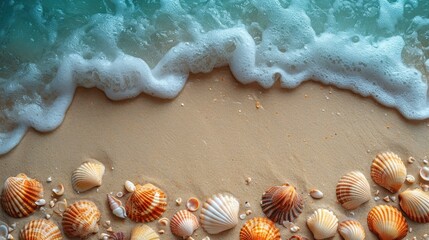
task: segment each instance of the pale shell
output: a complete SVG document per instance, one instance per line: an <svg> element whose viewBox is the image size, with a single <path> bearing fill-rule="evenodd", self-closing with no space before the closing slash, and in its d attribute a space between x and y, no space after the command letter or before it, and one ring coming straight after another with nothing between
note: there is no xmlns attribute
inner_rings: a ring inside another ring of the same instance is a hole
<svg viewBox="0 0 429 240"><path fill-rule="evenodd" d="M346 220L348 221L344 221L339 224L338 231L342 237L346 240L364 240L365 238L365 231L363 227L358 221L354 220Z"/></svg>
<svg viewBox="0 0 429 240"><path fill-rule="evenodd" d="M332 237L334 236L337 230L338 226L338 219L334 214L333 212L326 209L317 209L307 220L307 225L311 232L312 232L315 239L323 239L327 238Z"/></svg>
<svg viewBox="0 0 429 240"><path fill-rule="evenodd" d="M355 209L371 199L371 195L370 186L365 176L361 172L357 171L352 171L341 177L341 178L337 184L336 189L336 194L338 202L345 208L349 210Z"/></svg>
<svg viewBox="0 0 429 240"><path fill-rule="evenodd" d="M65 190L63 184L59 184L58 186L52 189L52 192L57 196L61 196L63 195Z"/></svg>
<svg viewBox="0 0 429 240"><path fill-rule="evenodd" d="M91 201L86 200L82 200L74 203L67 207L63 214L62 225L64 231L67 236L72 237L77 237L84 238L90 234L97 233L99 229L98 224L101 214L96 205Z"/></svg>
<svg viewBox="0 0 429 240"><path fill-rule="evenodd" d="M125 180L125 185L124 185L126 190L131 193L135 191L136 187L135 184L128 180L126 182Z"/></svg>
<svg viewBox="0 0 429 240"><path fill-rule="evenodd" d="M381 240L390 240L394 239L396 240L403 239L407 235L408 229L408 225L405 218L398 209L391 206L385 205L378 205L371 209L371 210L368 214L367 221L369 230L375 234Z"/></svg>
<svg viewBox="0 0 429 240"><path fill-rule="evenodd" d="M421 223L429 223L429 193L425 192L419 188L411 190L407 190L399 194L399 202L401 208L411 220Z"/></svg>
<svg viewBox="0 0 429 240"><path fill-rule="evenodd" d="M113 214L118 217L123 219L127 217L125 209L122 205L122 202L118 199L114 197L109 194L107 194L107 198L109 205L110 209L111 209Z"/></svg>
<svg viewBox="0 0 429 240"><path fill-rule="evenodd" d="M98 186L101 186L102 182L102 178L104 174L105 170L105 166L100 162L94 159L90 159L81 165L73 172L72 177L72 183L73 189L77 192L83 192L91 189Z"/></svg>
<svg viewBox="0 0 429 240"><path fill-rule="evenodd" d="M371 177L374 182L390 191L390 192L395 193L399 191L403 184L406 178L407 173L406 168L399 156L391 152L384 152L386 153L381 153L376 156L372 163L371 168Z"/></svg>
<svg viewBox="0 0 429 240"><path fill-rule="evenodd" d="M61 240L62 236L60 231L57 225L53 222L49 220L41 219L37 219L39 220L33 220L26 224L20 232L20 236L19 239L22 240L57 240Z"/></svg>
<svg viewBox="0 0 429 240"><path fill-rule="evenodd" d="M187 210L192 211L190 212L194 212L198 210L200 206L200 202L198 198L192 197L188 199L186 204Z"/></svg>
<svg viewBox="0 0 429 240"><path fill-rule="evenodd" d="M131 239L129 240L160 240L160 238L158 234L151 228L148 226L144 224L141 224L134 227L131 233Z"/></svg>
<svg viewBox="0 0 429 240"><path fill-rule="evenodd" d="M274 225L276 224L267 218L257 217L251 219L247 221L241 229L240 232L240 240L281 240L280 234L280 230Z"/></svg>
<svg viewBox="0 0 429 240"><path fill-rule="evenodd" d="M2 223L1 221L0 223L0 240L6 240L8 236L9 232L8 230L8 226L7 225Z"/></svg>
<svg viewBox="0 0 429 240"><path fill-rule="evenodd" d="M420 177L425 181L429 181L429 167L425 166L421 168L419 172Z"/></svg>
<svg viewBox="0 0 429 240"><path fill-rule="evenodd" d="M127 201L125 207L127 216L132 220L138 222L148 222L153 221L159 218L166 210L167 202L167 198L165 193L161 189L151 184L139 185L137 183L135 191L131 195Z"/></svg>
<svg viewBox="0 0 429 240"><path fill-rule="evenodd" d="M195 230L199 228L199 225L198 218L189 211L187 210L182 210L178 212L172 217L172 218L170 222L170 229L173 234L177 236L181 237L185 239L193 234Z"/></svg>
<svg viewBox="0 0 429 240"><path fill-rule="evenodd" d="M211 234L216 234L227 230L232 228L236 226L238 222L239 208L239 201L235 197L230 194L225 193L221 193L212 196L212 197L206 200L201 210L200 219L201 224L205 231Z"/></svg>

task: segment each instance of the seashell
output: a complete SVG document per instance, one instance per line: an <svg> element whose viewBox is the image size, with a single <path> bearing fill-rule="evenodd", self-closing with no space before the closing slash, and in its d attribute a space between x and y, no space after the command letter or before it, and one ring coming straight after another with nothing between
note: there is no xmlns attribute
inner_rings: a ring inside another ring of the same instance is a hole
<svg viewBox="0 0 429 240"><path fill-rule="evenodd" d="M280 230L274 225L276 224L267 218L257 217L249 220L244 224L240 231L240 240L281 240L280 234Z"/></svg>
<svg viewBox="0 0 429 240"><path fill-rule="evenodd" d="M41 219L37 219L39 220L33 220L26 224L25 225L23 229L21 229L19 239L22 240L57 240L61 240L62 236L60 231L57 225L53 222L49 220Z"/></svg>
<svg viewBox="0 0 429 240"><path fill-rule="evenodd" d="M429 223L429 193L425 192L419 188L411 190L407 190L399 194L399 202L401 208L411 220L421 223Z"/></svg>
<svg viewBox="0 0 429 240"><path fill-rule="evenodd" d="M421 168L419 172L420 177L425 181L429 181L429 167L425 166Z"/></svg>
<svg viewBox="0 0 429 240"><path fill-rule="evenodd" d="M336 194L338 202L345 208L349 210L352 210L357 208L364 203L371 199L371 195L370 186L364 174L358 171L352 171L341 177L337 184L336 190Z"/></svg>
<svg viewBox="0 0 429 240"><path fill-rule="evenodd" d="M6 240L8 236L9 232L8 226L7 225L2 223L1 221L0 224L0 240Z"/></svg>
<svg viewBox="0 0 429 240"><path fill-rule="evenodd" d="M170 222L170 229L173 234L180 237L184 238L184 239L191 236L195 230L199 228L199 224L198 219L197 217L187 210L182 210L178 212L177 212L172 218Z"/></svg>
<svg viewBox="0 0 429 240"><path fill-rule="evenodd" d="M337 230L338 225L338 221L337 217L333 214L333 212L326 209L317 209L307 220L307 225L313 234L314 238L317 239L323 239L327 238L332 237L334 236Z"/></svg>
<svg viewBox="0 0 429 240"><path fill-rule="evenodd" d="M301 213L304 205L304 201L302 195L297 192L295 187L287 183L280 186L275 186L271 187L263 193L261 204L262 210L267 217L273 221L281 224L285 221L293 222Z"/></svg>
<svg viewBox="0 0 429 240"><path fill-rule="evenodd" d="M121 218L125 219L127 217L125 209L122 205L122 202L118 199L114 197L109 194L107 194L108 201L110 209L111 209L113 214L118 217Z"/></svg>
<svg viewBox="0 0 429 240"><path fill-rule="evenodd" d="M395 193L400 189L405 180L407 173L405 166L399 156L391 152L382 153L377 155L373 162L371 166L371 177L374 182L390 191L390 192Z"/></svg>
<svg viewBox="0 0 429 240"><path fill-rule="evenodd" d="M126 180L125 183L125 189L129 192L131 193L135 191L136 187L135 187L134 183L130 182L132 181Z"/></svg>
<svg viewBox="0 0 429 240"><path fill-rule="evenodd" d="M59 184L58 186L52 189L52 192L57 196L62 196L64 193L64 188L63 184Z"/></svg>
<svg viewBox="0 0 429 240"><path fill-rule="evenodd" d="M216 234L232 228L236 226L238 222L239 208L239 203L237 199L233 196L229 194L224 193L220 193L212 196L211 198L207 199L203 206L201 210L200 219L201 224L205 231L211 234Z"/></svg>
<svg viewBox="0 0 429 240"><path fill-rule="evenodd" d="M28 216L36 211L38 206L36 203L38 200L43 198L43 187L41 183L34 179L29 178L25 174L21 173L14 177L10 177L6 179L3 189L1 197L1 204L5 212L9 215L16 218L20 218Z"/></svg>
<svg viewBox="0 0 429 240"><path fill-rule="evenodd" d="M135 190L131 195L125 205L126 211L127 216L134 221L139 222L148 222L153 221L157 219L166 211L167 201L166 194L160 189L151 184L140 185L138 183Z"/></svg>
<svg viewBox="0 0 429 240"><path fill-rule="evenodd" d="M160 238L158 234L151 228L147 225L143 224L141 224L134 227L131 234L131 239L129 240L159 240Z"/></svg>
<svg viewBox="0 0 429 240"><path fill-rule="evenodd" d="M378 205L371 209L372 210L368 213L367 220L368 227L371 232L375 233L380 240L396 240L403 239L407 234L408 229L408 225L405 218L398 209L394 207L386 205Z"/></svg>
<svg viewBox="0 0 429 240"><path fill-rule="evenodd" d="M198 210L200 205L200 202L197 198L193 197L192 197L187 200L186 206L189 211L194 212Z"/></svg>
<svg viewBox="0 0 429 240"><path fill-rule="evenodd" d="M363 227L358 221L354 220L346 220L348 221L344 221L339 224L338 231L342 237L346 240L364 240L365 238L365 231Z"/></svg>
<svg viewBox="0 0 429 240"><path fill-rule="evenodd" d="M102 177L105 171L105 166L97 160L91 159L85 162L81 165L73 172L72 177L72 185L74 190L78 192L83 192L95 187L102 185Z"/></svg>
<svg viewBox="0 0 429 240"><path fill-rule="evenodd" d="M314 199L319 199L323 198L324 195L323 192L317 189L311 189L309 195L310 193L310 196Z"/></svg>
<svg viewBox="0 0 429 240"><path fill-rule="evenodd" d="M67 236L72 237L77 237L84 238L89 235L93 233L97 233L99 229L98 226L98 221L100 220L101 214L96 205L91 201L86 200L82 200L74 203L68 206L63 214L62 225L64 231Z"/></svg>
<svg viewBox="0 0 429 240"><path fill-rule="evenodd" d="M116 232L114 233L110 233L110 238L108 239L119 240L125 240L126 238L124 233L122 232Z"/></svg>
<svg viewBox="0 0 429 240"><path fill-rule="evenodd" d="M295 235L291 236L288 240L310 240L308 238L300 235Z"/></svg>

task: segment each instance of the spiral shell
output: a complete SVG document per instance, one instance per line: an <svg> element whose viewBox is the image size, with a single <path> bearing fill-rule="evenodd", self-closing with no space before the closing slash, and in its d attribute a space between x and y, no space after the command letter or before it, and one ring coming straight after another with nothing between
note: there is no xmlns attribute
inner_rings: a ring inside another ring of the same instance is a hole
<svg viewBox="0 0 429 240"><path fill-rule="evenodd" d="M363 227L358 221L354 220L346 220L348 221L344 221L339 224L338 231L342 237L346 240L364 240L365 238L365 231Z"/></svg>
<svg viewBox="0 0 429 240"><path fill-rule="evenodd" d="M129 240L160 240L160 238L158 234L151 228L147 225L143 224L141 224L134 227L131 234L131 239Z"/></svg>
<svg viewBox="0 0 429 240"><path fill-rule="evenodd" d="M205 231L211 234L216 234L227 230L232 228L236 226L238 222L239 207L239 203L237 199L233 196L229 194L225 193L221 193L212 196L212 197L206 200L201 211L200 220L201 224Z"/></svg>
<svg viewBox="0 0 429 240"><path fill-rule="evenodd" d="M276 224L267 218L257 217L251 219L247 221L241 229L240 232L240 240L281 240L280 235L280 230L274 225Z"/></svg>
<svg viewBox="0 0 429 240"><path fill-rule="evenodd" d="M378 205L371 209L372 210L368 213L367 220L368 227L371 232L375 233L380 240L396 240L403 239L407 234L408 229L408 225L405 218L398 209L391 206L385 205Z"/></svg>
<svg viewBox="0 0 429 240"><path fill-rule="evenodd" d="M267 217L273 221L281 224L285 221L293 222L301 213L303 209L304 203L302 195L297 192L295 187L287 183L280 186L275 186L271 187L263 193L261 204L262 210Z"/></svg>
<svg viewBox="0 0 429 240"><path fill-rule="evenodd" d="M429 193L425 192L419 188L411 190L407 190L399 194L399 200L401 208L411 220L421 223L429 223Z"/></svg>
<svg viewBox="0 0 429 240"><path fill-rule="evenodd" d="M28 216L36 211L37 207L36 201L43 198L43 187L41 183L34 179L29 178L25 174L21 173L14 177L10 177L6 179L3 189L1 197L1 204L5 212L9 215L16 218L20 218Z"/></svg>
<svg viewBox="0 0 429 240"><path fill-rule="evenodd" d="M89 235L93 233L97 233L99 229L98 226L98 221L100 220L101 214L96 205L91 201L86 200L78 201L67 207L63 215L62 224L63 229L66 235L70 237L77 237L84 238Z"/></svg>
<svg viewBox="0 0 429 240"><path fill-rule="evenodd" d="M364 203L370 200L371 197L370 186L365 176L361 172L357 171L352 171L341 177L337 185L336 190L336 194L338 202L345 208L349 210L352 210L357 208Z"/></svg>
<svg viewBox="0 0 429 240"><path fill-rule="evenodd" d="M122 205L122 202L118 199L114 197L109 194L107 194L107 197L110 209L111 209L113 214L118 217L123 219L127 217L125 209Z"/></svg>
<svg viewBox="0 0 429 240"><path fill-rule="evenodd" d="M160 189L151 184L140 185L137 183L135 191L131 195L127 201L125 207L127 216L134 221L139 222L148 222L153 221L157 219L166 211L167 201L166 194Z"/></svg>
<svg viewBox="0 0 429 240"><path fill-rule="evenodd" d="M391 192L394 193L398 192L404 182L406 178L407 172L404 164L398 155L391 152L382 153L377 155L373 162L371 166L371 177L375 183L385 188Z"/></svg>
<svg viewBox="0 0 429 240"><path fill-rule="evenodd" d="M26 224L20 232L20 240L61 240L62 236L60 231L57 225L53 222L49 220L41 219L37 219L39 220L33 220Z"/></svg>
<svg viewBox="0 0 429 240"><path fill-rule="evenodd" d="M170 222L170 228L172 233L177 236L184 238L184 239L191 236L195 230L199 228L199 225L198 218L189 211L187 210L182 210L178 212L177 212L172 218Z"/></svg>
<svg viewBox="0 0 429 240"><path fill-rule="evenodd" d="M317 239L323 239L327 238L332 237L334 236L337 230L338 225L338 221L337 217L333 214L333 212L326 209L317 209L307 220L307 225L313 234L314 238Z"/></svg>
<svg viewBox="0 0 429 240"><path fill-rule="evenodd" d="M81 165L73 172L72 177L72 185L74 190L78 192L83 192L91 189L98 186L101 186L102 182L102 178L104 174L105 170L105 166L97 160L91 159Z"/></svg>

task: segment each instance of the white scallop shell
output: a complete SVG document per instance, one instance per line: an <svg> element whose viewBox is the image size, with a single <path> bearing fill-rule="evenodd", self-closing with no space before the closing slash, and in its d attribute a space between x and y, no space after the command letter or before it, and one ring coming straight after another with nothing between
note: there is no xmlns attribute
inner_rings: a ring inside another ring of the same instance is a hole
<svg viewBox="0 0 429 240"><path fill-rule="evenodd" d="M364 174L358 171L353 171L348 173L341 177L341 178L338 182L336 189L336 194L338 202L345 208L349 210L355 209L364 203L370 200L371 197L370 186Z"/></svg>
<svg viewBox="0 0 429 240"><path fill-rule="evenodd" d="M97 160L91 159L81 165L73 172L72 177L72 185L74 190L78 192L83 192L95 187L102 185L102 178L104 174L105 170L105 166Z"/></svg>
<svg viewBox="0 0 429 240"><path fill-rule="evenodd" d="M332 237L334 236L337 230L338 226L338 221L337 217L333 214L333 212L326 209L317 209L307 220L307 225L313 234L314 238L317 239L323 239L327 238Z"/></svg>
<svg viewBox="0 0 429 240"><path fill-rule="evenodd" d="M225 193L221 193L212 196L212 197L206 200L201 211L200 220L201 224L205 231L210 234L214 234L219 233L232 228L236 226L238 222L239 208L239 203L237 199L233 196L229 194Z"/></svg>
<svg viewBox="0 0 429 240"><path fill-rule="evenodd" d="M187 210L182 210L178 212L177 212L172 218L170 222L170 228L172 233L177 236L181 237L185 239L193 234L195 230L199 228L199 225L198 218L189 211Z"/></svg>
<svg viewBox="0 0 429 240"><path fill-rule="evenodd" d="M123 219L127 217L125 208L122 206L122 202L118 199L114 197L109 194L107 194L108 201L110 209L111 209L113 214L118 217Z"/></svg>
<svg viewBox="0 0 429 240"><path fill-rule="evenodd" d="M411 220L421 223L429 223L429 193L425 192L419 188L411 190L407 190L399 194L400 207L406 214Z"/></svg>
<svg viewBox="0 0 429 240"><path fill-rule="evenodd" d="M139 224L133 228L131 235L131 239L129 240L159 240L160 238L158 234L151 228L148 225L144 224Z"/></svg>
<svg viewBox="0 0 429 240"><path fill-rule="evenodd" d="M400 157L394 153L390 152L384 152L386 153L381 153L376 156L372 163L371 168L371 177L375 183L385 188L391 192L394 193L398 192L401 187L406 179L407 171L405 166Z"/></svg>
<svg viewBox="0 0 429 240"><path fill-rule="evenodd" d="M339 224L338 231L342 237L346 240L364 240L365 238L365 231L363 227L358 221L354 220L346 220L348 221L344 221Z"/></svg>

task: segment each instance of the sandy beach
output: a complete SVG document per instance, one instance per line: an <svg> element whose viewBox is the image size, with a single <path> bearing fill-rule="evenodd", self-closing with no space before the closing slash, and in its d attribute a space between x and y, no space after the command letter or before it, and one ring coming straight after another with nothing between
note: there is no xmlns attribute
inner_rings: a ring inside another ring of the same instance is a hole
<svg viewBox="0 0 429 240"><path fill-rule="evenodd" d="M102 212L101 224L111 219L113 230L129 233L136 224L129 219L121 220L111 214L106 201L106 193L125 191L123 186L126 179L138 183L151 183L166 191L168 198L168 208L164 216L170 218L177 211L185 208L184 204L177 206L175 200L180 197L185 201L190 197L197 197L202 201L213 194L227 191L239 199L241 205L240 214L245 212L244 202L250 202L252 214L246 218L264 216L259 205L263 191L270 187L288 182L304 195L305 200L304 211L295 222L301 229L298 234L313 238L304 221L318 208L327 208L333 211L340 221L352 218L359 220L365 227L368 239L377 239L367 228L366 219L368 211L377 204L386 204L398 207L398 201L386 203L382 200L386 195L395 196L373 182L370 177L370 166L375 154L386 151L392 151L398 154L406 165L408 172L416 177L417 181L413 185L404 184L401 191L411 187L419 187L418 171L428 155L429 121L409 121L402 117L396 110L384 107L369 98L363 98L351 92L312 82L305 83L293 90L286 90L277 86L267 90L255 85L245 86L237 82L226 67L207 74L192 75L180 95L172 100L162 100L143 95L126 101L114 102L106 98L100 90L79 88L62 125L51 133L41 133L31 130L17 147L9 153L0 157L0 181L22 172L41 181L45 189L45 200L51 200L51 189L61 182L67 190L63 197L70 203L80 199L88 199L94 201ZM364 173L369 181L373 192L380 190L380 201L371 200L356 210L347 211L336 202L335 187L340 177L354 169ZM94 158L105 164L106 170L101 187L79 194L75 193L71 186L71 172L88 158ZM12 219L1 210L0 219L9 224L16 223L19 230L29 220L44 217L40 211L25 219ZM406 237L411 240L415 235L419 240L428 231L428 224L418 224L406 218L412 230ZM212 240L238 239L239 231L245 220L240 220L239 224L233 229L218 235L209 235ZM156 221L148 224L153 228L166 230L160 239L175 239L168 228L162 227ZM313 187L325 193L322 199L314 200L307 194ZM283 226L279 226L283 240L288 238L293 234ZM208 235L200 228L195 233L194 239L201 239ZM52 220L60 224L60 217L53 213ZM411 156L417 160L412 164L408 164L407 159ZM13 236L18 240L18 231L13 231ZM249 176L252 180L248 186L245 181ZM48 177L54 180L50 183L45 182ZM105 228L100 225L100 232L105 232ZM128 194L120 199L125 202ZM334 239L341 239L338 233ZM90 239L98 239L96 234Z"/></svg>

